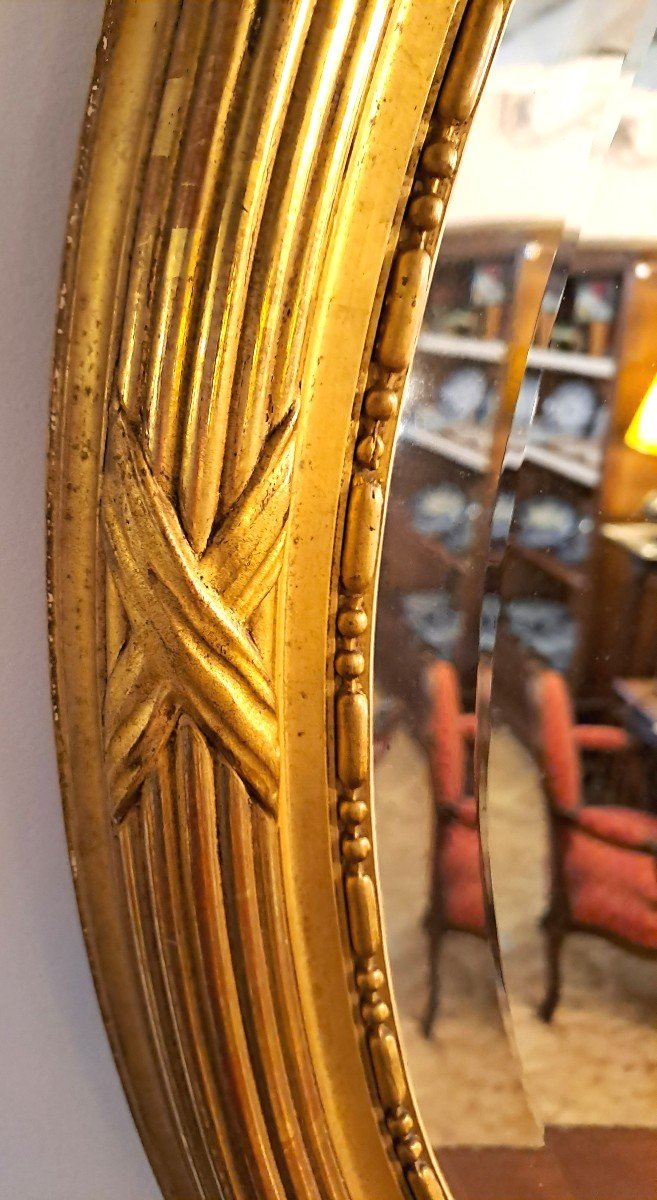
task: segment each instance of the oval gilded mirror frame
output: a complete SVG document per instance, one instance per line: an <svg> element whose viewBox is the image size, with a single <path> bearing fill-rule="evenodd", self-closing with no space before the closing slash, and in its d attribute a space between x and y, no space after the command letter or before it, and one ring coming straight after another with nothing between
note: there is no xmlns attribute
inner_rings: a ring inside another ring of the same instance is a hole
<svg viewBox="0 0 657 1200"><path fill-rule="evenodd" d="M48 502L48 569L54 715L71 861L92 968L112 1047L141 1136L164 1195L176 1200L242 1197L394 1200L406 1186L417 1200L444 1195L408 1089L386 979L369 829L369 668L375 581L394 421L419 328L451 180L509 5L504 0L173 0L114 0L107 6L74 185L56 338Z"/></svg>

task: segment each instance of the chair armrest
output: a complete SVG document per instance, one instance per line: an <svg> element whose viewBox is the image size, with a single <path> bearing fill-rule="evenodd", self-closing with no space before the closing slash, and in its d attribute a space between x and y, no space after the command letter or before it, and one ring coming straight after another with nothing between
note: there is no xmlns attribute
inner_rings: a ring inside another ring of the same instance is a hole
<svg viewBox="0 0 657 1200"><path fill-rule="evenodd" d="M591 809L582 808L568 811L562 810L555 814L558 821L569 825L588 837L616 848L657 858L657 836L645 837L637 832L636 836L625 833L608 820L604 809L591 806ZM604 819L598 821L597 813L602 813Z"/></svg>
<svg viewBox="0 0 657 1200"><path fill-rule="evenodd" d="M606 753L622 753L628 751L634 747L635 741L626 730L615 726L603 725L577 725L574 730L574 738L578 749Z"/></svg>

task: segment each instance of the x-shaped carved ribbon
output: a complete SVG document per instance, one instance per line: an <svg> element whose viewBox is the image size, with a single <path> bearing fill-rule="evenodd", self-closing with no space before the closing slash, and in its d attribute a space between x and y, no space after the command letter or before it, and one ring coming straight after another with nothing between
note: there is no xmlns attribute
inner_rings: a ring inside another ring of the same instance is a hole
<svg viewBox="0 0 657 1200"><path fill-rule="evenodd" d="M272 587L280 570L288 511L296 412L292 410L267 440L260 461L239 500L227 514L204 554L198 558L190 547L174 507L152 473L137 438L121 409L112 412L102 499L102 513L109 566L130 623L130 633L107 683L104 718L106 759L115 820L121 820L137 797L139 785L152 770L182 711L190 715L235 768L256 800L270 811L275 811L279 772L278 726L272 680L248 628L249 619Z"/></svg>

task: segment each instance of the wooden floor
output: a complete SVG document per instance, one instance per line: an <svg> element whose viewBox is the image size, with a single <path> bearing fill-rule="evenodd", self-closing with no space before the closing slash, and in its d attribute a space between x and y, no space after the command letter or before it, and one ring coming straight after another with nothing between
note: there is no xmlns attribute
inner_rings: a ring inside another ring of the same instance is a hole
<svg viewBox="0 0 657 1200"><path fill-rule="evenodd" d="M537 1149L523 1149L502 1147L474 1149L467 1147L443 1148L440 1152L440 1163L456 1200L657 1200L657 1131L644 1129L608 1128L582 1126L572 1129L547 1127L545 1133L545 1146Z"/></svg>

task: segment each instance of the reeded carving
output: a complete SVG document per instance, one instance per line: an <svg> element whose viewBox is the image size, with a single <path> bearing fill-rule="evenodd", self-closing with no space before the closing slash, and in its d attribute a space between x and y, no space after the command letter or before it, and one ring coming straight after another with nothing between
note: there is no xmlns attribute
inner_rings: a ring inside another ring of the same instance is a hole
<svg viewBox="0 0 657 1200"><path fill-rule="evenodd" d="M285 912L277 812L282 728L276 682L278 614L295 452L303 342L321 260L318 209L332 136L333 108L347 84L351 40L367 39L371 14L356 15L347 3L336 27L308 0L226 3L221 0L116 1L108 6L75 184L60 309L54 385L50 477L50 576L55 712L69 835L85 929L113 1046L139 1127L164 1193L170 1200L347 1199L340 1168L319 1100L303 1024Z"/></svg>
<svg viewBox="0 0 657 1200"><path fill-rule="evenodd" d="M463 137L501 18L500 0L470 0L428 140L405 216L366 389L340 552L336 654L336 768L339 778L340 852L360 1026L348 1043L358 1067L361 1044L370 1055L366 1086L378 1094L397 1159L379 1139L380 1109L360 1108L373 1162L354 1172L350 1137L323 1073L300 977L310 969L292 935L283 813L310 803L328 840L328 779L318 779L314 796L285 794L285 669L289 511L300 472L299 453L324 331L352 299L338 213L353 221L344 182L355 161L375 189L391 156L401 180L437 65L462 11L414 0L239 0L110 0L99 48L74 185L57 327L49 473L49 598L54 713L67 828L83 924L109 1037L142 1138L166 1200L362 1200L354 1179L375 1178L381 1200L397 1194L402 1169L416 1199L440 1195L409 1100L381 963L381 932L368 829L369 699L366 677L386 467L404 379L420 323L441 220ZM391 104L403 104L390 64L410 60L432 35L417 99L399 137ZM393 255L397 196L383 210L375 279ZM365 154L374 122L390 122L387 149L378 163ZM337 399L351 419L355 376L342 379ZM343 282L332 314L321 305L333 271ZM334 927L340 994L348 1008L342 944ZM309 964L323 987L322 944ZM335 916L334 878L329 874L325 893ZM325 687L325 622L320 670Z"/></svg>

